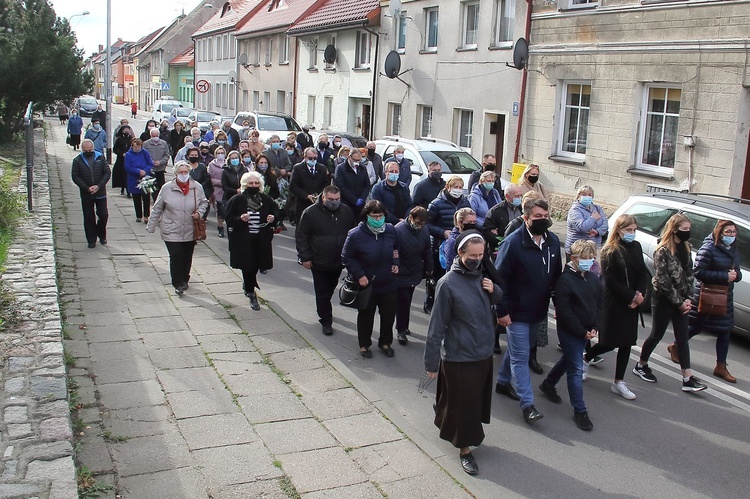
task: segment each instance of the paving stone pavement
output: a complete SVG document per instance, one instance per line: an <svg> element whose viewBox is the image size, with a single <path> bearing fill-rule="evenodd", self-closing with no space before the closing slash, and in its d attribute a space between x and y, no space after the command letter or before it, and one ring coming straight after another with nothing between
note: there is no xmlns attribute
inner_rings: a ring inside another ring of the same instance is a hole
<svg viewBox="0 0 750 499"><path fill-rule="evenodd" d="M241 291L241 278L202 242L196 248L190 288L180 299L169 285L167 252L158 234L150 234L134 219L132 201L110 190L108 244L87 250L77 189L69 179L72 151L65 145L63 129L52 124L47 148L65 338L65 351L76 364L68 369L76 406L74 426L79 444L75 461L89 468L101 481L115 486L105 497L160 498L273 498L464 497L470 494L438 464L422 442L419 446L381 412L382 402L366 390L353 375L320 346L291 327L288 319L265 306L254 313ZM63 393L51 386L47 391Z"/></svg>

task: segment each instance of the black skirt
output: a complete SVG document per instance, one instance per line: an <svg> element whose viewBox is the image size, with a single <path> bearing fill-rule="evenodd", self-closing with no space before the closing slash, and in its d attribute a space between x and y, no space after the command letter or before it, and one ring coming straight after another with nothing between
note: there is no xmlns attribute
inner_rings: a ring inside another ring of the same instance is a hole
<svg viewBox="0 0 750 499"><path fill-rule="evenodd" d="M490 424L493 377L494 370L492 357L484 360L471 362L452 362L442 361L439 369L436 395L437 409L434 423L440 430L440 438L450 442L458 448L480 445L485 436L482 424Z"/></svg>

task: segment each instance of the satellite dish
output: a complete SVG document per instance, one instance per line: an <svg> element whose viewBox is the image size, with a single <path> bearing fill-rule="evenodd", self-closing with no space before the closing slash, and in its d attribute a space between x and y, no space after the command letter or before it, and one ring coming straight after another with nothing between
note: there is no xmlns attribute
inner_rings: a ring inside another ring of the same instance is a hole
<svg viewBox="0 0 750 499"><path fill-rule="evenodd" d="M230 70L227 75L231 82L232 82L236 81L237 77L237 73L233 70Z"/></svg>
<svg viewBox="0 0 750 499"><path fill-rule="evenodd" d="M401 66L401 60L400 55L397 51L393 50L387 54L384 65L385 74L388 78L392 79L396 78L399 74Z"/></svg>
<svg viewBox="0 0 750 499"><path fill-rule="evenodd" d="M519 38L516 42L514 47L513 56L513 65L516 69L521 70L526 69L528 58L529 51L528 50L528 43L525 38Z"/></svg>
<svg viewBox="0 0 750 499"><path fill-rule="evenodd" d="M389 3L388 11L392 16L397 17L399 16L401 9L401 1L399 0L391 0Z"/></svg>
<svg viewBox="0 0 750 499"><path fill-rule="evenodd" d="M325 47L323 59L328 64L332 64L336 62L337 56L337 51L335 46L330 44Z"/></svg>
<svg viewBox="0 0 750 499"><path fill-rule="evenodd" d="M248 58L247 54L245 53L243 53L239 55L238 60L238 64L244 66L247 64Z"/></svg>

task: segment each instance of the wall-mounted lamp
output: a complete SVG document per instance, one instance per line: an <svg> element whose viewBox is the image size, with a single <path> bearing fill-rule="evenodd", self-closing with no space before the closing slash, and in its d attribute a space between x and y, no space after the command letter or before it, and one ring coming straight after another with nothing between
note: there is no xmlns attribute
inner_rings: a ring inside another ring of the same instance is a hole
<svg viewBox="0 0 750 499"><path fill-rule="evenodd" d="M683 145L689 148L694 148L696 144L695 140L695 136L690 135L686 135L684 136L683 137Z"/></svg>

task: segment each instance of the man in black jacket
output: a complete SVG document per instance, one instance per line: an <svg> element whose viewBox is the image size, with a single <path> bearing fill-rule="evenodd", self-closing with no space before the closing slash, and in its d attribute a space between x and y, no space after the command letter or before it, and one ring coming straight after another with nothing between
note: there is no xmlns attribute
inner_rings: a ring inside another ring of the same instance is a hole
<svg viewBox="0 0 750 499"><path fill-rule="evenodd" d="M331 299L336 289L343 267L341 256L344 244L349 230L355 226L356 222L354 215L349 207L341 203L341 194L339 188L329 184L323 190L318 202L304 210L297 227L295 237L299 260L304 267L312 271L317 311L324 335L333 335L332 323L333 315Z"/></svg>
<svg viewBox="0 0 750 499"><path fill-rule="evenodd" d="M415 186L413 196L413 206L421 206L427 209L429 205L445 187L445 182L442 178L442 167L437 161L433 161L428 166L428 177L418 182Z"/></svg>
<svg viewBox="0 0 750 499"><path fill-rule="evenodd" d="M106 186L111 176L111 170L103 154L94 150L94 143L86 138L81 145L82 152L72 162L71 174L73 182L79 187L80 191L84 222L84 229L89 248L95 248L97 236L101 244L107 245L106 228L108 217Z"/></svg>
<svg viewBox="0 0 750 499"><path fill-rule="evenodd" d="M314 147L314 142L313 138L309 132L310 128L309 124L306 123L302 125L302 132L298 133L296 139L299 146L302 150L306 150L309 147Z"/></svg>
<svg viewBox="0 0 750 499"><path fill-rule="evenodd" d="M506 229L510 221L522 215L521 202L523 193L521 188L515 184L508 184L504 191L504 200L500 203L489 210L486 215L484 224L481 230L483 235L493 253L499 245L498 236L503 237Z"/></svg>
<svg viewBox="0 0 750 499"><path fill-rule="evenodd" d="M367 144L367 158L372 164L376 175L379 180L385 180L385 173L383 167L383 160L381 155L376 152L376 145L374 141L369 141Z"/></svg>
<svg viewBox="0 0 750 499"><path fill-rule="evenodd" d="M326 166L317 162L317 153L313 147L309 147L305 149L303 161L294 166L289 188L291 192L295 197L295 208L296 222L299 223L303 211L309 206L315 203L315 199L323 190L330 183L327 174Z"/></svg>
<svg viewBox="0 0 750 499"><path fill-rule="evenodd" d="M102 126L106 126L106 111L104 111L101 104L97 104L97 110L92 113L92 114L91 120L92 124L95 119L98 119Z"/></svg>
<svg viewBox="0 0 750 499"><path fill-rule="evenodd" d="M334 183L341 191L341 197L344 204L348 205L356 216L359 216L370 192L370 187L369 176L365 167L360 164L361 160L361 152L356 147L351 151L349 159L338 165L335 172Z"/></svg>
<svg viewBox="0 0 750 499"><path fill-rule="evenodd" d="M239 147L240 138L239 134L231 125L231 121L228 120L224 121L222 130L227 134L227 138L229 147L233 150L237 150Z"/></svg>

